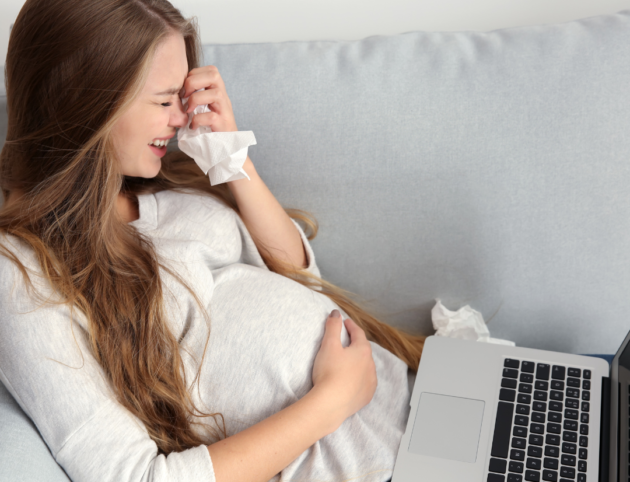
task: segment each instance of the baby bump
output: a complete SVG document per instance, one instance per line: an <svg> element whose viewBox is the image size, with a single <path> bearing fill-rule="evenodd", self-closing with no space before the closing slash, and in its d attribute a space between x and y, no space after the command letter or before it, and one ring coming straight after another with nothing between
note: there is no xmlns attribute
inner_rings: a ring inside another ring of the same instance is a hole
<svg viewBox="0 0 630 482"><path fill-rule="evenodd" d="M312 370L315 357L320 347L326 320L332 310L339 307L327 297L292 280L267 270L244 264L236 264L213 272L215 286L210 306L210 338L201 375L204 403L232 420L232 427L228 426L228 431L234 433L258 422L298 400L312 388ZM348 333L343 326L341 339L344 346L348 345Z"/></svg>

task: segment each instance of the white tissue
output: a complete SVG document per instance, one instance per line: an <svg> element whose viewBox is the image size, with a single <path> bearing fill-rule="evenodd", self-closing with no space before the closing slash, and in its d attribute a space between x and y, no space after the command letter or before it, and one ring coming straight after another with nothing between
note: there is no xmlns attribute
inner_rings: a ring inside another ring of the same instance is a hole
<svg viewBox="0 0 630 482"><path fill-rule="evenodd" d="M471 308L467 305L454 312L449 310L444 307L439 299L436 299L436 304L431 311L433 327L436 331L435 335L484 342L514 346L515 342L490 337L489 331L481 313Z"/></svg>
<svg viewBox="0 0 630 482"><path fill-rule="evenodd" d="M211 111L207 105L198 105L189 116L189 123L178 130L178 147L186 154L193 158L202 171L209 176L211 185L215 185L244 178L251 179L242 167L247 158L248 146L256 144L256 140L252 131L221 132L213 132L209 126L200 126L195 130L190 130L190 124L194 115ZM182 100L185 109L188 103L189 96Z"/></svg>

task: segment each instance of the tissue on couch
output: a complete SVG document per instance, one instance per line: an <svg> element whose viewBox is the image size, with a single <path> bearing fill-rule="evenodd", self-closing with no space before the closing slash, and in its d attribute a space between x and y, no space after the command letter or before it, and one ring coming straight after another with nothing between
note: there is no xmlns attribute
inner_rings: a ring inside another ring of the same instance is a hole
<svg viewBox="0 0 630 482"><path fill-rule="evenodd" d="M433 326L436 331L435 335L484 342L515 346L515 342L490 337L489 331L481 313L471 308L467 305L454 312L449 310L444 307L439 299L436 299L436 303L431 312Z"/></svg>

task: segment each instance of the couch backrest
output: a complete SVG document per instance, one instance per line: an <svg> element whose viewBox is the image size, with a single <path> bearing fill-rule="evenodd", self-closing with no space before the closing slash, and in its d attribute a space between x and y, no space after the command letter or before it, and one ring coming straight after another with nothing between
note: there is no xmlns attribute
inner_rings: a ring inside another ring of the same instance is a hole
<svg viewBox="0 0 630 482"><path fill-rule="evenodd" d="M630 273L630 134L630 9L618 13L553 25L504 29L488 32L414 32L388 37L378 36L351 42L292 42L204 46L205 63L217 66L225 82L240 130L253 130L259 143L248 151L259 173L283 205L311 211L320 222L320 232L312 243L324 278L373 300L391 323L412 331L431 333L430 310L438 297L452 310L466 303L484 314L493 336L513 340L519 345L578 353L614 352L628 328ZM6 129L6 119L0 115L0 128Z"/></svg>
<svg viewBox="0 0 630 482"><path fill-rule="evenodd" d="M452 310L466 304L482 312L493 336L513 340L518 345L578 353L613 353L629 329L626 313L630 312L630 122L630 9L618 13L552 25L513 28L486 32L414 32L389 37L377 36L354 42L296 42L204 46L205 63L217 66L225 82L240 130L253 130L259 143L248 151L258 171L283 205L313 211L322 225L313 245L324 278L376 301L398 326L431 334L430 309L438 297Z"/></svg>

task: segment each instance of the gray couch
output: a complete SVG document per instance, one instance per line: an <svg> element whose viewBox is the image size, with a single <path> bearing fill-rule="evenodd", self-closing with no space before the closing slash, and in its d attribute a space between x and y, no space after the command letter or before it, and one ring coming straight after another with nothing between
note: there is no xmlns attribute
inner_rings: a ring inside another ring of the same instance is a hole
<svg viewBox="0 0 630 482"><path fill-rule="evenodd" d="M312 243L324 278L368 298L390 323L411 331L432 334L430 311L436 297L453 310L467 303L484 314L493 337L509 339L521 346L575 353L613 353L629 328L630 292L630 10L554 25L511 28L486 32L413 32L392 36L376 36L357 41L292 42L204 46L205 63L216 65L224 78L240 130L253 130L259 143L248 151L259 173L283 205L311 211L320 222L320 233ZM67 480L32 424L6 391L0 391L0 480Z"/></svg>

